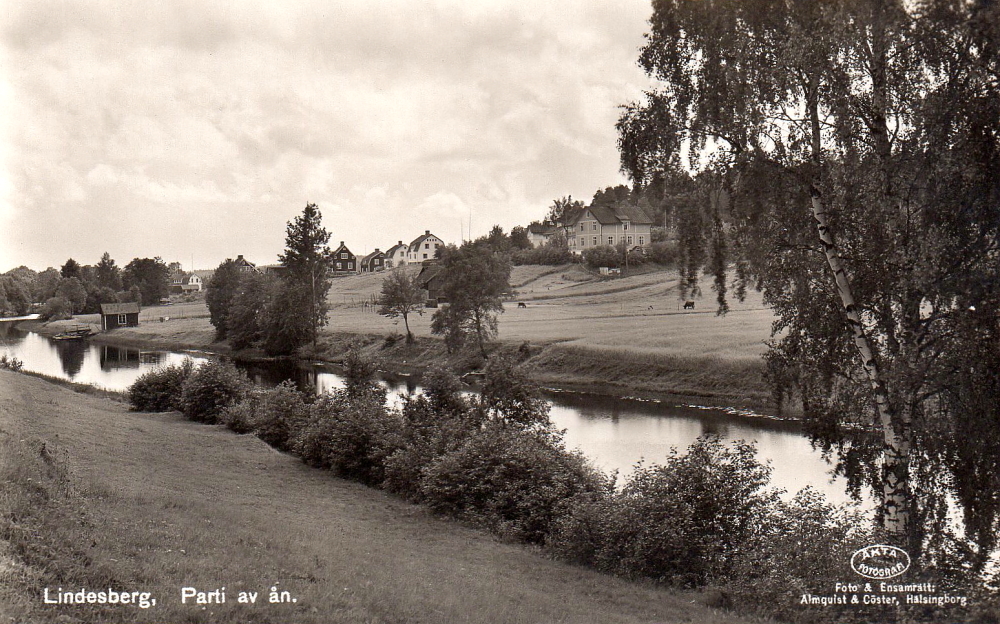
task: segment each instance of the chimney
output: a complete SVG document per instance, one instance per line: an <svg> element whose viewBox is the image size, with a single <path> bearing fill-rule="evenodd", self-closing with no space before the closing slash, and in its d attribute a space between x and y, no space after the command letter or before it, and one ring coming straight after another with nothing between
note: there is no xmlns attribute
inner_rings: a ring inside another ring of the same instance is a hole
<svg viewBox="0 0 1000 624"><path fill-rule="evenodd" d="M340 241L340 246L344 246L344 241Z"/></svg>
<svg viewBox="0 0 1000 624"><path fill-rule="evenodd" d="M380 253L379 248L375 248L374 253Z"/></svg>
<svg viewBox="0 0 1000 624"><path fill-rule="evenodd" d="M425 230L425 235L430 235L430 231L429 230Z"/></svg>
<svg viewBox="0 0 1000 624"><path fill-rule="evenodd" d="M398 245L402 246L400 245L402 245L402 241L400 241L402 240L398 241Z"/></svg>
<svg viewBox="0 0 1000 624"><path fill-rule="evenodd" d="M243 259L243 255L241 253L239 256L238 254L237 260L241 260Z"/></svg>

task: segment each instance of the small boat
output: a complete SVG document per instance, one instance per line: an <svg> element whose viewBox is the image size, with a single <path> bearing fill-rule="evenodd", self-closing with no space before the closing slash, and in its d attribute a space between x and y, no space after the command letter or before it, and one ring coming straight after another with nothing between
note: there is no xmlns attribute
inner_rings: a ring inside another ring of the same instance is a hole
<svg viewBox="0 0 1000 624"><path fill-rule="evenodd" d="M51 338L55 340L80 340L88 337L94 333L90 327L86 326L79 326L79 325L71 329L52 336Z"/></svg>

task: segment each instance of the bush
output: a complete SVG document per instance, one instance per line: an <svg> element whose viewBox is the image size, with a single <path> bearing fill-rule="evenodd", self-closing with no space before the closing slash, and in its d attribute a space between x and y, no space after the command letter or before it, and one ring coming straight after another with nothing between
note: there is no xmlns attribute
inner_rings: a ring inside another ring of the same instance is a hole
<svg viewBox="0 0 1000 624"><path fill-rule="evenodd" d="M455 450L470 436L480 428L475 416L479 413L464 409L441 408L442 401L425 395L407 401L402 410L404 427L401 447L386 458L383 488L403 496L411 501L420 502L424 500L421 485L425 470L438 459Z"/></svg>
<svg viewBox="0 0 1000 624"><path fill-rule="evenodd" d="M279 450L286 451L291 449L291 441L296 433L303 427L309 416L309 406L306 395L298 390L292 381L286 381L262 394L257 415L253 421L253 428L256 435L265 442Z"/></svg>
<svg viewBox="0 0 1000 624"><path fill-rule="evenodd" d="M398 414L387 411L385 403L385 392L379 387L362 392L351 392L346 389L326 394L310 406L308 416L290 444L291 448L309 466L333 470L338 476L354 479L369 485L380 485L385 478L385 460L401 446L401 421Z"/></svg>
<svg viewBox="0 0 1000 624"><path fill-rule="evenodd" d="M39 320L46 321L52 321L72 318L72 304L67 300L61 297L53 297L46 300L39 314Z"/></svg>
<svg viewBox="0 0 1000 624"><path fill-rule="evenodd" d="M776 501L765 518L761 532L738 549L726 579L720 585L736 603L756 606L757 612L782 619L794 620L802 616L798 598L807 593L821 595L843 579L853 577L849 554L864 546L878 542L871 529L871 523L860 510L851 506L834 507L814 490L808 488L799 492L791 502ZM832 606L815 615L832 622L873 621L879 614L858 605Z"/></svg>
<svg viewBox="0 0 1000 624"><path fill-rule="evenodd" d="M606 246L590 247L583 250L582 255L584 262L589 266L593 268L606 267L613 268L617 268L624 264L624 259L621 253L615 247L604 245Z"/></svg>
<svg viewBox="0 0 1000 624"><path fill-rule="evenodd" d="M12 356L10 357L6 354L0 355L0 369L7 369L16 372L20 372L23 367L23 362L17 358Z"/></svg>
<svg viewBox="0 0 1000 624"><path fill-rule="evenodd" d="M216 423L221 412L229 405L244 400L249 395L252 386L246 375L227 362L219 361L209 361L196 368L184 381L180 398L181 411L191 420L212 424Z"/></svg>
<svg viewBox="0 0 1000 624"><path fill-rule="evenodd" d="M646 258L650 261L665 266L675 266L679 255L676 243L664 241L654 242L648 249Z"/></svg>
<svg viewBox="0 0 1000 624"><path fill-rule="evenodd" d="M468 436L458 448L439 458L422 471L421 494L434 511L479 522L508 539L537 543L544 543L555 520L572 498L585 492L601 491L607 487L605 477L589 465L582 455L566 451L557 437L550 433L521 431L497 422L492 422Z"/></svg>
<svg viewBox="0 0 1000 624"><path fill-rule="evenodd" d="M191 358L185 358L180 365L172 365L151 370L141 375L127 390L128 397L133 411L158 412L182 409L179 401L185 380L190 376L194 368L194 364Z"/></svg>
<svg viewBox="0 0 1000 624"><path fill-rule="evenodd" d="M778 492L764 491L771 470L756 460L754 446L737 441L732 448L724 447L716 436L699 438L684 455L672 454L664 465L639 466L621 490L605 499L578 498L567 505L567 512L556 525L551 543L557 554L628 578L647 578L680 586L700 586L713 579L723 578L747 545L755 542L767 525L768 512L778 503Z"/></svg>
<svg viewBox="0 0 1000 624"><path fill-rule="evenodd" d="M515 249L511 251L511 263L514 265L541 265L556 266L569 263L573 261L573 256L563 240L562 245L556 244L548 243L537 248L527 249Z"/></svg>
<svg viewBox="0 0 1000 624"><path fill-rule="evenodd" d="M231 404L224 408L218 417L218 422L238 434L245 434L254 432L255 422L258 417L261 391L253 390L246 398L239 402Z"/></svg>

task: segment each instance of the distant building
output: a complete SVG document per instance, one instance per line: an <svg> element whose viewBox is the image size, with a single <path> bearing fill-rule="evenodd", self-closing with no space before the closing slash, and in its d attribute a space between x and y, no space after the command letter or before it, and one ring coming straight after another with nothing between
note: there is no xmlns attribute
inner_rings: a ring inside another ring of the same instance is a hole
<svg viewBox="0 0 1000 624"><path fill-rule="evenodd" d="M433 262L429 262L423 266L417 277L417 282L421 288L426 291L426 307L437 307L438 304L447 302L442 290L443 280L444 276L443 272L443 268L440 264Z"/></svg>
<svg viewBox="0 0 1000 624"><path fill-rule="evenodd" d="M385 252L385 267L388 269L400 266L407 264L407 253L410 247L401 241L397 244L392 246Z"/></svg>
<svg viewBox="0 0 1000 624"><path fill-rule="evenodd" d="M588 248L600 246L613 246L623 243L630 249L637 247L648 247L651 243L651 218L638 206L622 204L614 206L597 205L580 210L566 223L567 241L570 251L578 255Z"/></svg>
<svg viewBox="0 0 1000 624"><path fill-rule="evenodd" d="M357 272L357 261L356 257L346 246L342 240L339 247L334 252L334 274L345 274Z"/></svg>
<svg viewBox="0 0 1000 624"><path fill-rule="evenodd" d="M438 238L426 230L424 235L420 236L410 243L407 253L407 263L413 264L422 262L426 260L431 260L435 258L438 247L443 246L443 242Z"/></svg>
<svg viewBox="0 0 1000 624"><path fill-rule="evenodd" d="M203 288L203 282L200 276L192 272L193 273L186 274L182 279L181 288L182 292L201 292Z"/></svg>
<svg viewBox="0 0 1000 624"><path fill-rule="evenodd" d="M560 231L561 227L553 223L547 221L542 223L531 223L527 228L528 239L534 248L540 247L548 242L552 236Z"/></svg>
<svg viewBox="0 0 1000 624"><path fill-rule="evenodd" d="M367 255L361 260L360 269L362 273L375 272L383 271L386 268L385 263L385 254L377 248L372 253Z"/></svg>
<svg viewBox="0 0 1000 624"><path fill-rule="evenodd" d="M100 305L101 313L101 322L102 330L108 331L120 327L134 327L139 325L139 313L140 311L138 303L132 302L127 303L108 303Z"/></svg>
<svg viewBox="0 0 1000 624"><path fill-rule="evenodd" d="M242 254L240 254L235 261L235 263L241 272L259 272L255 264L250 262L246 260Z"/></svg>
<svg viewBox="0 0 1000 624"><path fill-rule="evenodd" d="M286 266L279 264L275 264L273 265L265 265L257 267L262 274L280 276L285 274L288 270Z"/></svg>
<svg viewBox="0 0 1000 624"><path fill-rule="evenodd" d="M172 272L170 278L170 284L169 291L172 293L179 293L183 292L183 285L186 274L182 271L177 270Z"/></svg>

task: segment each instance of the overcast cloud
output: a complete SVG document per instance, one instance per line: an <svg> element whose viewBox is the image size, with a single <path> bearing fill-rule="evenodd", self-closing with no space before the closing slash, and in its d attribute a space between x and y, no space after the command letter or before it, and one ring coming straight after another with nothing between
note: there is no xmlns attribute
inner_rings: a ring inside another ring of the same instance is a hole
<svg viewBox="0 0 1000 624"><path fill-rule="evenodd" d="M134 257L156 256L205 269L239 253L261 264L274 263L284 244L284 226L308 201L318 203L335 244L344 239L356 254L410 240L428 228L449 242L459 242L472 214L472 235L482 235L496 222L506 229L542 217L553 198L570 194L586 200L600 187L621 183L614 127L620 105L637 98L648 83L635 61L651 9L647 0L585 2L310 2L7 2L3 4L0 87L3 178L0 182L0 272L24 263L38 271L71 258L94 265L105 250L122 266Z"/></svg>

